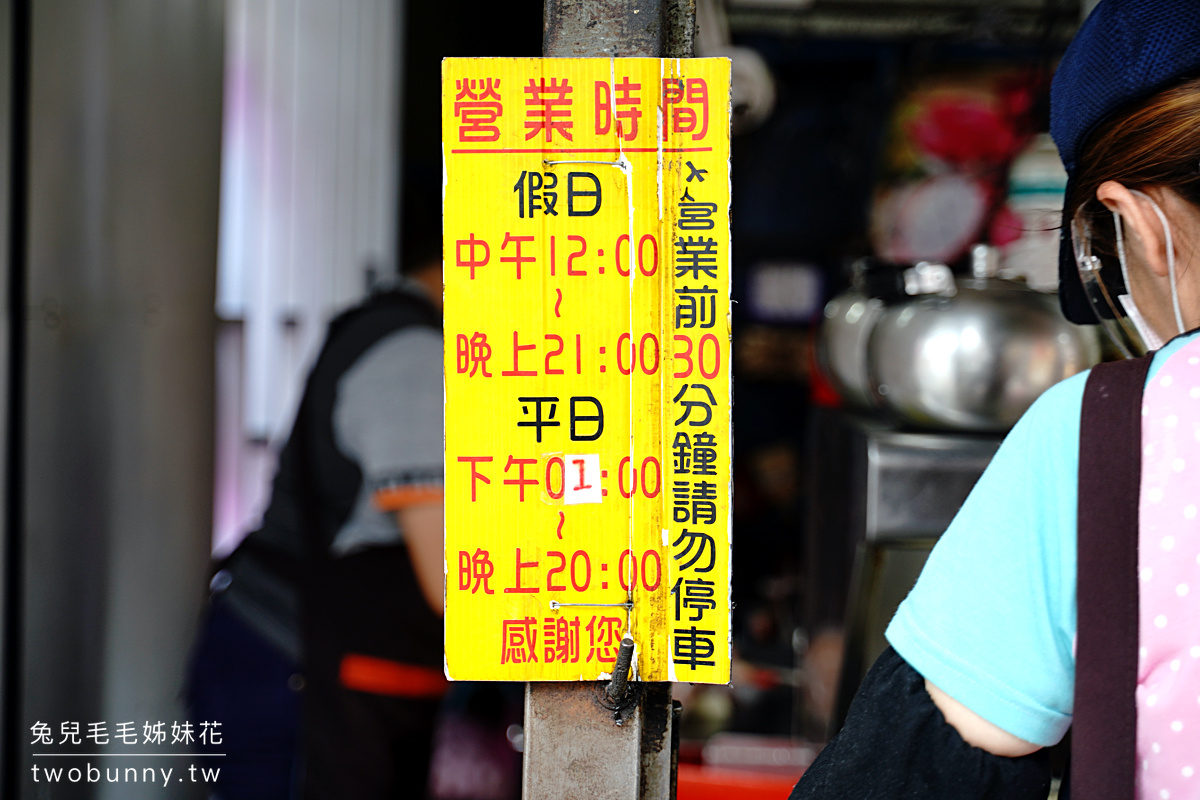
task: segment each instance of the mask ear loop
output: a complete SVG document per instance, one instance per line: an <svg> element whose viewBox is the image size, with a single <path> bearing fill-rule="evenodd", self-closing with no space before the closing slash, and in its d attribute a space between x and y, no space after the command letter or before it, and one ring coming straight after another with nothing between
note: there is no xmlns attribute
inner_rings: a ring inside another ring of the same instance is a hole
<svg viewBox="0 0 1200 800"><path fill-rule="evenodd" d="M1149 202L1164 229L1168 270L1174 314L1178 333L1183 334L1185 330L1176 283L1176 268L1172 234L1170 226L1165 214L1157 203L1145 193L1132 188L1130 192ZM1117 235L1118 245L1120 249L1122 270L1127 288L1129 285L1125 262L1123 244L1118 216Z"/></svg>

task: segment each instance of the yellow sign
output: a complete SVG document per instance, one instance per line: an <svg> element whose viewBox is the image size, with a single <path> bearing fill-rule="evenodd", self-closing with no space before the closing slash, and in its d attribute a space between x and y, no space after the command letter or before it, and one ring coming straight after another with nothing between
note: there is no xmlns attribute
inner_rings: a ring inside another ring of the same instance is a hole
<svg viewBox="0 0 1200 800"><path fill-rule="evenodd" d="M446 507L446 671L453 680L596 680L610 674L622 637L627 631L636 642L635 679L727 683L730 676L730 515L731 471L729 155L729 62L725 59L454 59L443 61Z"/></svg>

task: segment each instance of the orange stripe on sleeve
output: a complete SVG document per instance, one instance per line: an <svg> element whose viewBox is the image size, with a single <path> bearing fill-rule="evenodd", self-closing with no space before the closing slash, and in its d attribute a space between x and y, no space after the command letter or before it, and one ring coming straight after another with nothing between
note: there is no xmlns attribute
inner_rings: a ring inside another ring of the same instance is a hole
<svg viewBox="0 0 1200 800"><path fill-rule="evenodd" d="M444 694L448 686L448 682L442 673L437 670L358 654L350 653L343 657L340 667L339 678L342 685L348 689L382 695L415 698L436 698Z"/></svg>
<svg viewBox="0 0 1200 800"><path fill-rule="evenodd" d="M410 506L432 503L441 503L444 497L444 490L442 486L422 484L418 485L390 486L382 488L376 491L373 496L374 505L381 511L397 511Z"/></svg>

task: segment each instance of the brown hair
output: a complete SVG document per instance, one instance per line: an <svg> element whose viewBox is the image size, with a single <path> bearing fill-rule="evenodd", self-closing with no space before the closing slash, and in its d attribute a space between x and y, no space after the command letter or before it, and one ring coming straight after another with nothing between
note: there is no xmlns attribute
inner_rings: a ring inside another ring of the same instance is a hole
<svg viewBox="0 0 1200 800"><path fill-rule="evenodd" d="M1153 95L1121 111L1098 126L1085 143L1078 161L1071 191L1064 201L1069 214L1082 207L1090 214L1094 232L1093 249L1100 256L1115 255L1115 239L1111 217L1096 198L1096 191L1104 181L1115 180L1134 190L1154 186L1172 189L1200 211L1200 78L1191 78Z"/></svg>

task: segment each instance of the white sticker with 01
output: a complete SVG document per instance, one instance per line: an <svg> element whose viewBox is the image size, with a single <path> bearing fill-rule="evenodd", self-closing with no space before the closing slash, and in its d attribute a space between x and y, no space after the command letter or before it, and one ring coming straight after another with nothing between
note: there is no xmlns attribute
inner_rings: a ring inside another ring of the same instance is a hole
<svg viewBox="0 0 1200 800"><path fill-rule="evenodd" d="M564 494L563 503L569 505L602 502L601 472L599 454L572 455L563 455L564 463Z"/></svg>

